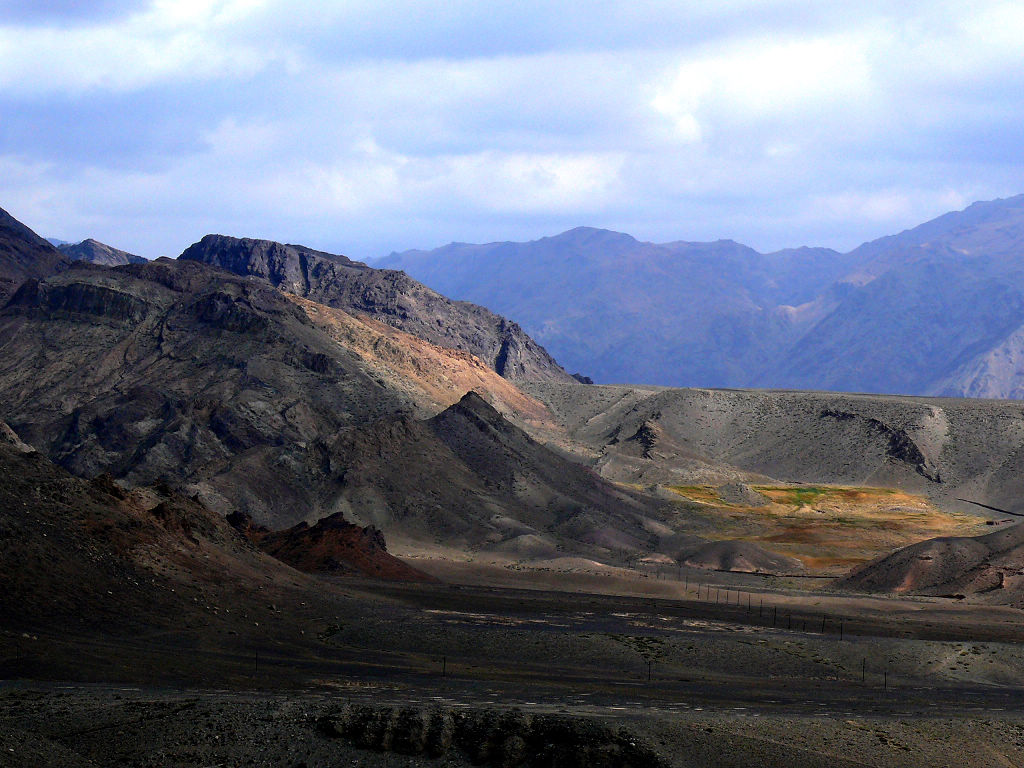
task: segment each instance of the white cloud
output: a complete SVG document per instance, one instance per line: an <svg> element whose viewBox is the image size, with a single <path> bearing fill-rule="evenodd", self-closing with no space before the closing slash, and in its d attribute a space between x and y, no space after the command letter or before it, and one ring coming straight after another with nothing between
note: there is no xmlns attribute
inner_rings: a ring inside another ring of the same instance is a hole
<svg viewBox="0 0 1024 768"><path fill-rule="evenodd" d="M0 93L31 98L55 92L73 94L83 91L129 91L169 82L251 77L276 61L287 62L291 57L286 46L263 48L233 37L233 27L265 4L248 0L160 0L144 11L109 21L72 27L0 25Z"/></svg>
<svg viewBox="0 0 1024 768"><path fill-rule="evenodd" d="M1024 12L1016 3L909 0L897 7L879 0L831 5L809 0L734 0L718 3L521 3L317 2L274 0L160 0L139 10L83 16L58 25L51 15L0 24L0 114L6 206L49 235L96 236L147 254L174 253L208 230L277 237L344 249L354 242L364 255L470 237L539 236L579 224L621 227L648 239L735 237L762 249L804 243L846 247L974 199L1018 192L1023 170Z"/></svg>

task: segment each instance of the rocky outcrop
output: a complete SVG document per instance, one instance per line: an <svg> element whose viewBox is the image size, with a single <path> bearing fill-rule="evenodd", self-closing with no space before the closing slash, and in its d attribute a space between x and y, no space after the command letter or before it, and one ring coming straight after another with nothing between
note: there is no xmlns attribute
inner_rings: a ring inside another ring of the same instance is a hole
<svg viewBox="0 0 1024 768"><path fill-rule="evenodd" d="M217 266L238 275L258 277L283 290L325 305L367 315L439 346L466 351L478 357L502 376L513 381L533 380L570 381L574 380L548 354L515 323L474 304L453 301L419 283L400 271L375 269L342 256L322 252L296 245L286 245L270 241L209 235L190 247L179 258Z"/></svg>
<svg viewBox="0 0 1024 768"><path fill-rule="evenodd" d="M7 446L20 453L31 453L34 449L22 441L14 430L4 422L0 422L0 444Z"/></svg>
<svg viewBox="0 0 1024 768"><path fill-rule="evenodd" d="M771 502L768 498L745 483L736 482L720 486L717 490L720 499L727 504L749 507L761 507Z"/></svg>
<svg viewBox="0 0 1024 768"><path fill-rule="evenodd" d="M145 319L149 306L144 298L121 290L103 285L85 282L43 283L33 279L24 283L10 301L11 307L44 313L49 316L66 315L89 315L95 318L103 318L120 322L135 324Z"/></svg>
<svg viewBox="0 0 1024 768"><path fill-rule="evenodd" d="M78 243L63 243L57 246L58 250L73 261L81 261L104 266L120 266L130 264L142 264L147 262L145 258L115 248L90 238Z"/></svg>
<svg viewBox="0 0 1024 768"><path fill-rule="evenodd" d="M937 470L925 456L919 447L905 430L890 425L877 418L867 416L857 413L833 409L824 409L821 413L821 419L831 419L841 422L856 422L886 439L886 454L891 460L910 465L916 472L929 480L937 483L942 481Z"/></svg>
<svg viewBox="0 0 1024 768"><path fill-rule="evenodd" d="M373 526L361 527L348 522L338 513L322 519L312 526L302 522L286 530L272 531L265 527L256 525L245 514L236 512L228 516L228 522L264 552L303 572L348 575L359 575L386 580L428 582L437 580L388 553L383 533Z"/></svg>
<svg viewBox="0 0 1024 768"><path fill-rule="evenodd" d="M321 716L318 725L322 733L333 738L342 738L363 749L436 759L446 757L479 765L507 768L659 768L668 765L660 756L626 731L615 731L589 718L527 713L519 710L422 708L361 705L344 706Z"/></svg>

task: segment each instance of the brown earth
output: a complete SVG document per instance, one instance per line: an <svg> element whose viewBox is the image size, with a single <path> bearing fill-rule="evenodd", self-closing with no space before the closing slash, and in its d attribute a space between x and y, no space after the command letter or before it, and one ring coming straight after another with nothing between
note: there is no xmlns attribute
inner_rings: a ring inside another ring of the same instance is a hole
<svg viewBox="0 0 1024 768"><path fill-rule="evenodd" d="M381 532L376 528L358 526L348 522L338 513L322 519L312 526L302 522L291 528L279 531L271 531L265 527L253 525L251 520L239 512L227 517L228 522L258 548L275 558L305 573L355 574L388 580L411 581L434 581L432 577L412 567L388 553L386 543Z"/></svg>
<svg viewBox="0 0 1024 768"><path fill-rule="evenodd" d="M1018 605L1024 603L1024 525L1018 523L981 536L967 537L940 537L916 543L856 568L846 577L837 582L837 588L865 591L939 595L977 595L986 602Z"/></svg>
<svg viewBox="0 0 1024 768"><path fill-rule="evenodd" d="M737 539L757 544L783 557L794 558L816 574L842 575L852 567L889 553L898 548L938 535L977 533L986 529L986 519L979 515L943 511L923 497L894 489L814 485L768 486L755 484L749 489L766 502L758 506L725 502L718 489L708 486L674 486L672 490L683 502L678 515L670 521L674 528L713 538Z"/></svg>

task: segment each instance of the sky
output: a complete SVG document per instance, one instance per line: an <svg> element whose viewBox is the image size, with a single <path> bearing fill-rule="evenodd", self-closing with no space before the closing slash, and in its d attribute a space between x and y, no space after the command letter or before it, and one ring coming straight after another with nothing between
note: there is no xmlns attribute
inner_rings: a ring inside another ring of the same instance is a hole
<svg viewBox="0 0 1024 768"><path fill-rule="evenodd" d="M589 2L452 0L446 2L257 0L0 0L0 206L44 236L75 240L91 237L146 257L174 256L208 232L300 243L360 259L448 243L536 239L582 225L619 230L650 241L735 239L762 251L816 244L845 250L979 200L1024 193L1024 4L1017 2L754 0Z"/></svg>

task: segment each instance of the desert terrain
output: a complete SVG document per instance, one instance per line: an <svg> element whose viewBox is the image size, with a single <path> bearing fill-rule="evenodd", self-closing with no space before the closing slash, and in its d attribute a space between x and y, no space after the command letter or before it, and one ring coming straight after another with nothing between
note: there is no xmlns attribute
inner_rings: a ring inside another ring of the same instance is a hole
<svg viewBox="0 0 1024 768"><path fill-rule="evenodd" d="M1016 402L805 392L590 385L567 373L513 322L474 305L451 301L403 275L298 246L217 236L202 239L181 258L142 263L98 243L69 258L10 217L0 219L6 300L0 322L0 765L325 765L665 766L1012 765L1024 762L1024 534L1019 525L1024 412Z"/></svg>

